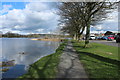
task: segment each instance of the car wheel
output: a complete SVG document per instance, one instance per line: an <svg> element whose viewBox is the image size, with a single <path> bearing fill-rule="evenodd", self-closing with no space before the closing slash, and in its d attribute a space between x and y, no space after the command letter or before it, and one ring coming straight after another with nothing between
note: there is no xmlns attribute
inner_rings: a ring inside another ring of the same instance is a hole
<svg viewBox="0 0 120 80"><path fill-rule="evenodd" d="M118 43L118 41L115 42Z"/></svg>

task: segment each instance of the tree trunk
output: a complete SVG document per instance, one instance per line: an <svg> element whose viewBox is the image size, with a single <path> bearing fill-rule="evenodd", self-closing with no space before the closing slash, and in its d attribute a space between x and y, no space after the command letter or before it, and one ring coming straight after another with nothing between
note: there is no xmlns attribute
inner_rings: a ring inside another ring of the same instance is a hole
<svg viewBox="0 0 120 80"><path fill-rule="evenodd" d="M78 33L75 33L73 39L75 40L79 40L79 36Z"/></svg>
<svg viewBox="0 0 120 80"><path fill-rule="evenodd" d="M75 32L74 36L74 40L77 40L77 36Z"/></svg>
<svg viewBox="0 0 120 80"><path fill-rule="evenodd" d="M85 29L85 27L83 27L81 32L80 32L78 36L79 38L80 39L82 34L83 34L83 33ZM79 41L80 41L80 40L79 40Z"/></svg>
<svg viewBox="0 0 120 80"><path fill-rule="evenodd" d="M79 36L77 32L76 38L77 42L79 40Z"/></svg>
<svg viewBox="0 0 120 80"><path fill-rule="evenodd" d="M85 45L85 49L89 43L90 31L90 23L87 24L86 34Z"/></svg>

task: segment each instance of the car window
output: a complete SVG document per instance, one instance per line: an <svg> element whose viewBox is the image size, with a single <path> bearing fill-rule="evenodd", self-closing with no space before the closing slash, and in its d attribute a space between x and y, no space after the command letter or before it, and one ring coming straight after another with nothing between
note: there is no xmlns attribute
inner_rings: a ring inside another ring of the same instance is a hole
<svg viewBox="0 0 120 80"><path fill-rule="evenodd" d="M110 37L114 37L112 36L107 36Z"/></svg>
<svg viewBox="0 0 120 80"><path fill-rule="evenodd" d="M94 36L89 36L92 37L96 37Z"/></svg>

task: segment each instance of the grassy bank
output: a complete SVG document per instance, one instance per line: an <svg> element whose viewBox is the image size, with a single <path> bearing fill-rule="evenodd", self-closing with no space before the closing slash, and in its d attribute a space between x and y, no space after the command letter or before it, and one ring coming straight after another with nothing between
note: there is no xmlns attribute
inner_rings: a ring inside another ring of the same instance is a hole
<svg viewBox="0 0 120 80"><path fill-rule="evenodd" d="M42 58L36 62L34 64L30 65L30 67L27 74L23 75L24 76L19 77L19 79L22 78L55 78L57 71L57 67L59 62L59 58L62 53L67 42L68 41L63 41L65 42L61 43L59 47L58 48L57 50L56 48L56 52L50 55L46 56Z"/></svg>
<svg viewBox="0 0 120 80"><path fill-rule="evenodd" d="M89 47L88 48L84 48L84 42L81 42L73 41L73 45L75 49L79 55L79 58L83 64L84 67L90 79L91 78L93 79L91 80L96 79L94 80L99 79L105 80L103 79L108 78L110 79L108 80L118 80L119 76L120 78L119 73L120 71L118 66L120 65L116 63L118 63L117 60L119 60L118 57L118 48L116 47L114 47L102 44L94 43L90 43Z"/></svg>

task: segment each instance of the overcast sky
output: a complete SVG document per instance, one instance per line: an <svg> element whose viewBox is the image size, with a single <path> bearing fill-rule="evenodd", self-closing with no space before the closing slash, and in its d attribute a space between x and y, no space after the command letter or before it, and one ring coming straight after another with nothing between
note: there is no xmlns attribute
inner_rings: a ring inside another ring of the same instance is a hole
<svg viewBox="0 0 120 80"><path fill-rule="evenodd" d="M2 2L1 8L0 9L0 13L3 13L0 16L0 32L1 30L4 34L5 33L9 31L13 32L14 33L28 34L29 33L49 33L53 31L55 31L58 26L58 21L60 17L55 13L57 12L56 3L48 2L49 3L37 2L28 2L30 3L26 2L27 3L23 2ZM118 11L116 10L115 9L112 13L108 14L108 19L102 22L102 24L94 26L91 29L91 31L101 30L106 31L117 31L118 29Z"/></svg>

